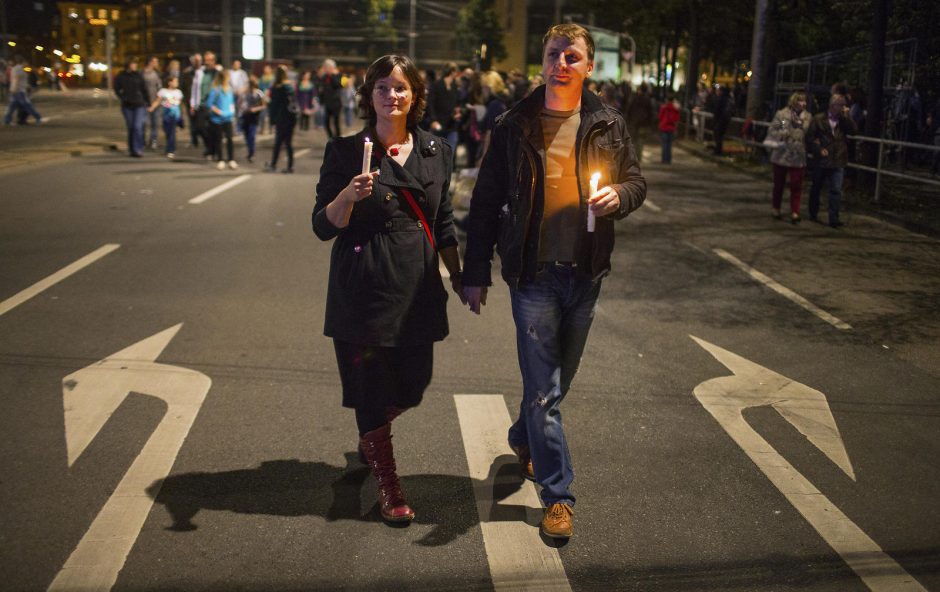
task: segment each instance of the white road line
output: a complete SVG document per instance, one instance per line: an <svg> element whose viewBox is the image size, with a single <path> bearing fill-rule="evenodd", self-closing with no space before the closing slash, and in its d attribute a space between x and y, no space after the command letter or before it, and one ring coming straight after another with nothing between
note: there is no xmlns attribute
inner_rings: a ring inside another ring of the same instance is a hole
<svg viewBox="0 0 940 592"><path fill-rule="evenodd" d="M542 591L571 592L570 586L557 549L547 546L541 539L537 525L543 514L534 485L517 477L523 484L517 491L498 501L493 498L498 458L509 454L515 464L515 456L507 444L507 431L511 423L503 395L454 395L471 478L490 571L495 591Z"/></svg>
<svg viewBox="0 0 940 592"><path fill-rule="evenodd" d="M647 208L655 212L661 212L662 208L654 203L648 198L644 200L643 205Z"/></svg>
<svg viewBox="0 0 940 592"><path fill-rule="evenodd" d="M756 280L837 328L845 330L852 329L851 325L839 319L833 315L821 309L801 296L762 273L744 263L724 250L716 248L712 250L720 257L742 270Z"/></svg>
<svg viewBox="0 0 940 592"><path fill-rule="evenodd" d="M52 286L119 248L120 244L106 244L64 268L0 303L0 316Z"/></svg>
<svg viewBox="0 0 940 592"><path fill-rule="evenodd" d="M200 204L231 188L244 182L251 178L252 174L244 174L224 183L189 200L189 204Z"/></svg>
<svg viewBox="0 0 940 592"><path fill-rule="evenodd" d="M295 158L299 158L304 156L310 152L311 150L310 148L306 148L301 150L294 154Z"/></svg>

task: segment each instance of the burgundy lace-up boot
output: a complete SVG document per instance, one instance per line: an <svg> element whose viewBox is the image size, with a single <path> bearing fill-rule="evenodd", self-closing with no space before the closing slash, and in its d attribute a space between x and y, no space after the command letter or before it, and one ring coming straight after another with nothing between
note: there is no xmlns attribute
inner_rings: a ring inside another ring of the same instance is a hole
<svg viewBox="0 0 940 592"><path fill-rule="evenodd" d="M391 424L393 420L405 412L408 408L401 408L393 406L386 407L386 418L388 423ZM358 446L358 457L360 462L364 464L368 464L361 442Z"/></svg>
<svg viewBox="0 0 940 592"><path fill-rule="evenodd" d="M363 435L360 439L359 447L364 454L378 485L378 493L380 510L383 518L390 522L407 522L414 519L414 512L405 501L397 474L391 441L390 424L385 425Z"/></svg>

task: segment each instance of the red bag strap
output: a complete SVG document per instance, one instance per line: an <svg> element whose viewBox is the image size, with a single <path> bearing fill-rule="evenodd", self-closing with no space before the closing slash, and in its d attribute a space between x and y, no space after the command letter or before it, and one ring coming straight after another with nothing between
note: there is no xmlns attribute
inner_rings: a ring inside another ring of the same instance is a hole
<svg viewBox="0 0 940 592"><path fill-rule="evenodd" d="M401 187L400 190L418 217L423 226L423 227L433 249L436 249L435 244L430 227L421 209L416 202L410 190Z"/></svg>

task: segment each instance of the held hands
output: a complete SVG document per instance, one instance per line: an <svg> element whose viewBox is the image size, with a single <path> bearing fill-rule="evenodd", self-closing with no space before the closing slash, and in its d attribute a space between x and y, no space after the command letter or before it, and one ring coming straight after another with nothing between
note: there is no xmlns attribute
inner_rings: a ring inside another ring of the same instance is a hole
<svg viewBox="0 0 940 592"><path fill-rule="evenodd" d="M596 216L602 216L616 212L620 209L620 199L619 194L608 185L597 190L588 200L589 206Z"/></svg>
<svg viewBox="0 0 940 592"><path fill-rule="evenodd" d="M467 305L468 303L467 299L464 292L462 285L461 276L460 271L455 274L451 274L450 278L451 284L452 289L458 297L463 305Z"/></svg>
<svg viewBox="0 0 940 592"><path fill-rule="evenodd" d="M367 173L358 175L352 178L350 182L342 193L343 198L350 203L354 203L366 198L372 194L373 188L373 181L379 174L379 170Z"/></svg>
<svg viewBox="0 0 940 592"><path fill-rule="evenodd" d="M463 303L467 304L472 312L479 315L481 312L481 307L486 305L487 287L465 286L462 288L463 296L461 299Z"/></svg>

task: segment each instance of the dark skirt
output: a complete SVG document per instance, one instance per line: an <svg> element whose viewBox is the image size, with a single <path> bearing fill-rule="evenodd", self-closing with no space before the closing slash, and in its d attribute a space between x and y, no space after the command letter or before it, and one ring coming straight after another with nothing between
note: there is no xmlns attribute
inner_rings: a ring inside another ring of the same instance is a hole
<svg viewBox="0 0 940 592"><path fill-rule="evenodd" d="M421 401L425 390L431 381L433 364L433 343L393 347L368 346L335 339L334 346L343 390L342 405L349 408L380 407L394 406L401 408L416 407Z"/></svg>

